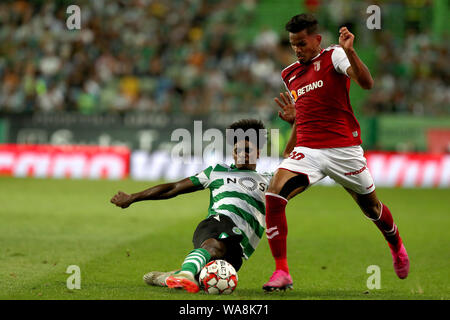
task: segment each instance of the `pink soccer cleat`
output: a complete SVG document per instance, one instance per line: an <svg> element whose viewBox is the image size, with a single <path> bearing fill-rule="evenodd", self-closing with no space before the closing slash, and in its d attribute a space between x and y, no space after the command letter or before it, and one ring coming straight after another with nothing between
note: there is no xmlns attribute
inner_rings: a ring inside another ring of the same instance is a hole
<svg viewBox="0 0 450 320"><path fill-rule="evenodd" d="M286 272L282 270L276 270L272 275L270 279L267 283L263 285L263 290L267 292L277 291L281 290L292 289L293 287L293 282L291 276Z"/></svg>
<svg viewBox="0 0 450 320"><path fill-rule="evenodd" d="M393 261L394 269L397 275L400 279L404 279L408 276L410 264L408 255L404 246L402 242L400 248L396 249L395 247L390 244L389 245L393 259Z"/></svg>

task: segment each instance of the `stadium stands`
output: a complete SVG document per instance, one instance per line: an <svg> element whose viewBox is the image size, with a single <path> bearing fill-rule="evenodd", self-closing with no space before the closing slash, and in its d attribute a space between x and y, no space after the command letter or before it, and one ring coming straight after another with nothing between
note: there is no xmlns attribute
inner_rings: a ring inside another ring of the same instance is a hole
<svg viewBox="0 0 450 320"><path fill-rule="evenodd" d="M353 1L351 7L343 0L328 1L326 5L319 1L286 1L281 5L269 0L222 1L216 0L178 0L76 1L81 9L81 30L68 30L66 25L68 1L30 1L19 0L0 2L0 115L0 142L23 143L8 128L18 127L17 118L8 123L10 116L62 114L66 112L79 115L128 115L134 112L150 114L163 114L173 118L180 114L190 117L206 117L217 114L225 116L238 113L256 116L276 127L276 107L272 100L283 88L279 71L295 59L291 52L282 23L296 10L311 10L321 20L324 46L336 42L336 28L343 24L351 25L358 39L357 45L361 57L366 61L375 77L375 86L369 93L354 86L350 92L354 109L367 135L363 141L370 148L384 147L376 130L384 126L383 114L450 119L450 70L449 49L442 6L425 1L406 1L403 5L393 0L383 3L383 22L381 31L368 30L365 26L366 8L371 1ZM415 143L411 150L425 150Z"/></svg>

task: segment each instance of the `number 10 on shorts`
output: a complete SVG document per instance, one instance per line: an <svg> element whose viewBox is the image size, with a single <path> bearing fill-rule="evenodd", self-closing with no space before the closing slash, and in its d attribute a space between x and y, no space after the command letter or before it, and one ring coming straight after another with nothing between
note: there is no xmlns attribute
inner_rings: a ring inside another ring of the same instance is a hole
<svg viewBox="0 0 450 320"><path fill-rule="evenodd" d="M294 160L300 160L304 158L305 156L304 154L299 152L293 151L292 151L290 155L290 158Z"/></svg>

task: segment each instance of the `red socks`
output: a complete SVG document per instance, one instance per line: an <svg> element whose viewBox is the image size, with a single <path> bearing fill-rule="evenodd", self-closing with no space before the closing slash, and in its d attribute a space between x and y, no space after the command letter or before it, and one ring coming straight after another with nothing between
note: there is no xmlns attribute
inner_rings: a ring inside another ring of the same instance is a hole
<svg viewBox="0 0 450 320"><path fill-rule="evenodd" d="M398 249L402 243L397 227L393 220L393 218L389 209L387 206L381 203L382 208L381 209L380 217L376 220L372 220L376 225L382 233L389 244Z"/></svg>
<svg viewBox="0 0 450 320"><path fill-rule="evenodd" d="M287 230L288 232L285 210L287 199L276 194L266 193L265 197L266 199L266 226L267 224L266 234L272 254L275 260L277 270L282 270L289 273L287 261L286 248Z"/></svg>
<svg viewBox="0 0 450 320"><path fill-rule="evenodd" d="M271 193L266 193L266 226L267 224L266 234L272 254L275 260L277 270L282 270L289 273L289 270L287 260L287 248L286 243L288 230L285 209L288 201L284 197ZM396 225L393 220L392 214L387 206L381 203L382 206L380 216L377 220L371 219L380 230L391 247L398 250L403 243Z"/></svg>

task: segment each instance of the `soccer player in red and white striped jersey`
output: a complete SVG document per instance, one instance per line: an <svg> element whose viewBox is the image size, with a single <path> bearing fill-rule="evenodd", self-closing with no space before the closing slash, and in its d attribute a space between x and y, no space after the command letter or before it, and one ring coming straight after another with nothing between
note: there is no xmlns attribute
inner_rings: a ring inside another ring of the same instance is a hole
<svg viewBox="0 0 450 320"><path fill-rule="evenodd" d="M299 60L282 70L282 78L290 96L281 93L281 99L274 99L283 109L288 110L295 103L295 119L289 144L296 147L285 158L276 171L266 194L266 233L276 266L275 271L270 279L262 288L267 291L292 288L293 282L289 272L286 250L287 226L285 208L289 200L320 180L328 176L344 187L353 198L366 216L374 222L386 239L390 248L394 263L394 269L400 279L406 278L409 271L409 259L396 225L387 206L380 201L376 195L374 183L361 147L361 133L359 123L355 117L350 103L349 92L351 79L364 89L370 89L373 85L373 79L368 69L358 56L353 46L354 36L346 27L340 28L339 44L323 49L321 45L321 36L318 32L318 22L312 14L301 14L293 17L286 25L291 46ZM287 114L281 114L282 118Z"/></svg>

